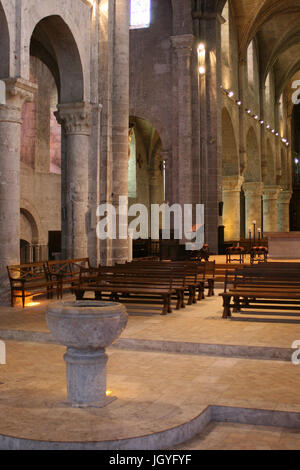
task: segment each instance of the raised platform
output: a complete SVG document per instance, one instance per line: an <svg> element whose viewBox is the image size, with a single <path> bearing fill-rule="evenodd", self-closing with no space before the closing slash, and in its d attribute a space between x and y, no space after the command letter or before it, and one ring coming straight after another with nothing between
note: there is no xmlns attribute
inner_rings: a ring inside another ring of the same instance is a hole
<svg viewBox="0 0 300 470"><path fill-rule="evenodd" d="M298 392L300 384L299 368L291 364L292 343L300 338L300 317L288 320L281 311L276 318L270 318L267 313L248 312L231 320L222 320L222 303L217 290L216 295L187 308L163 317L159 315L159 307L152 305L147 308L135 303L128 304L129 316L128 326L121 338L108 352L108 389L119 399L104 409L73 409L66 402L65 365L63 359L64 347L56 345L48 330L45 320L46 301L42 301L37 306L24 309L0 308L0 338L7 343L7 365L0 366L0 449L156 449L201 447L203 440L198 434L208 436L212 427L222 428L223 421L245 426L268 426L275 448L279 448L280 436L284 436L282 446L295 447L295 436L299 436L300 449L300 400ZM231 445L227 440L223 448L237 445L233 435ZM207 437L207 447L217 447ZM241 448L246 448L247 443L240 441ZM263 444L258 439L257 448Z"/></svg>
<svg viewBox="0 0 300 470"><path fill-rule="evenodd" d="M282 260L286 259L293 260L299 259L300 255L300 232L295 232L279 233L273 232L275 233L265 233L265 237L268 238L268 243L269 257L278 260Z"/></svg>
<svg viewBox="0 0 300 470"><path fill-rule="evenodd" d="M64 348L56 345L13 342L7 343L7 366L1 366L0 405L0 449L110 449L165 449L184 442L201 433L211 421L225 421L300 429L300 399L296 392L300 385L300 376L296 367L290 364L238 359L204 357L143 352L135 353L127 351L109 351L108 387L118 399L105 409L73 409L65 401L65 367L62 359Z"/></svg>

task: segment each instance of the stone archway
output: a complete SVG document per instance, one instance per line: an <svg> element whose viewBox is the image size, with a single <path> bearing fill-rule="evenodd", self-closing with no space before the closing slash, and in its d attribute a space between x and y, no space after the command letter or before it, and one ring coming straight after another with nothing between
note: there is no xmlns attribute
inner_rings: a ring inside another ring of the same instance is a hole
<svg viewBox="0 0 300 470"><path fill-rule="evenodd" d="M8 78L10 75L10 39L7 18L0 0L0 78Z"/></svg>
<svg viewBox="0 0 300 470"><path fill-rule="evenodd" d="M162 142L159 133L152 123L147 120L134 116L130 116L130 125L133 131L130 147L129 170L129 181L128 183L129 205L136 204L143 204L148 208L149 220L149 237L150 239L151 215L151 204L162 204L165 198L164 155L162 148Z"/></svg>
<svg viewBox="0 0 300 470"><path fill-rule="evenodd" d="M88 239L86 223L88 210L89 176L88 153L89 138L91 131L91 104L84 102L84 84L82 63L77 44L70 28L64 20L58 15L52 15L44 18L38 22L33 31L31 39L30 52L47 66L55 81L58 93L56 119L62 126L62 146L63 150L61 158L62 212L61 220L62 238L62 256L68 258L88 256Z"/></svg>
<svg viewBox="0 0 300 470"><path fill-rule="evenodd" d="M31 39L31 53L38 55L40 59L47 65L52 72L58 86L60 104L67 103L75 103L84 101L84 89L82 64L78 48L74 37L70 28L64 20L59 15L54 15L43 18L35 27ZM37 42L38 47L34 47Z"/></svg>
<svg viewBox="0 0 300 470"><path fill-rule="evenodd" d="M231 118L227 109L223 107L222 114L222 176L223 198L224 205L223 210L223 224L225 228L224 233L225 241L236 241L240 240L240 192L243 179L239 174L239 162L235 134Z"/></svg>
<svg viewBox="0 0 300 470"><path fill-rule="evenodd" d="M246 152L247 156L246 167L244 175L245 179L243 186L245 197L245 230L246 236L253 228L253 222L256 221L256 228L262 228L262 193L263 185L261 182L261 162L258 141L256 134L252 126L247 132L246 143Z"/></svg>

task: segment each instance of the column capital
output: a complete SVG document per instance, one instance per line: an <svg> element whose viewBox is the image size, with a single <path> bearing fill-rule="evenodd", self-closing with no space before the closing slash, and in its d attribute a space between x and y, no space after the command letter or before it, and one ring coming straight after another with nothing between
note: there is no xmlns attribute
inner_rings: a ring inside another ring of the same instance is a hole
<svg viewBox="0 0 300 470"><path fill-rule="evenodd" d="M256 196L261 196L263 189L263 183L259 182L247 182L243 184L243 189L246 194Z"/></svg>
<svg viewBox="0 0 300 470"><path fill-rule="evenodd" d="M1 80L5 83L6 89L6 98L7 104L15 107L22 108L22 105L26 102L34 101L34 97L38 87L36 84L21 78L8 78Z"/></svg>
<svg viewBox="0 0 300 470"><path fill-rule="evenodd" d="M272 200L277 199L280 192L280 187L276 186L267 186L263 188L263 199L266 200Z"/></svg>
<svg viewBox="0 0 300 470"><path fill-rule="evenodd" d="M85 135L89 136L91 134L92 116L92 106L90 103L82 102L73 103L59 104L58 109L54 114L59 124L63 126L65 130L67 135Z"/></svg>
<svg viewBox="0 0 300 470"><path fill-rule="evenodd" d="M244 181L244 177L237 175L235 176L224 176L222 179L222 183L223 191L234 192L240 192Z"/></svg>
<svg viewBox="0 0 300 470"><path fill-rule="evenodd" d="M21 109L20 107L11 105L4 104L0 104L0 122L17 123L21 125L22 124Z"/></svg>
<svg viewBox="0 0 300 470"><path fill-rule="evenodd" d="M209 12L195 11L191 14L194 19L198 19L212 21L212 20L216 21L220 24L224 24L226 21L222 15L220 13L216 12Z"/></svg>
<svg viewBox="0 0 300 470"><path fill-rule="evenodd" d="M284 190L280 190L278 197L278 202L281 204L289 204L292 196L292 191Z"/></svg>
<svg viewBox="0 0 300 470"><path fill-rule="evenodd" d="M187 56L191 55L192 50L195 39L195 36L191 34L184 34L186 35L171 36L171 42L173 47L178 55L183 56Z"/></svg>

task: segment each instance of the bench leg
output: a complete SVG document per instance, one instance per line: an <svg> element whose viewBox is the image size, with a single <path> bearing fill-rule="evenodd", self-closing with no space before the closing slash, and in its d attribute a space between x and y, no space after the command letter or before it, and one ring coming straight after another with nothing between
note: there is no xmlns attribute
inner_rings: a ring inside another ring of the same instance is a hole
<svg viewBox="0 0 300 470"><path fill-rule="evenodd" d="M205 281L201 282L200 286L201 290L201 300L204 300L205 298Z"/></svg>
<svg viewBox="0 0 300 470"><path fill-rule="evenodd" d="M167 315L169 306L169 302L168 295L163 295L163 309L161 315Z"/></svg>
<svg viewBox="0 0 300 470"><path fill-rule="evenodd" d="M193 292L193 288L189 288L189 294L188 305L192 305L193 303L193 299L194 295Z"/></svg>
<svg viewBox="0 0 300 470"><path fill-rule="evenodd" d="M233 312L240 312L241 310L240 302L240 298L238 297L234 297L234 303Z"/></svg>
<svg viewBox="0 0 300 470"><path fill-rule="evenodd" d="M76 297L77 302L78 301L83 300L84 295L84 291L75 290L74 292Z"/></svg>
<svg viewBox="0 0 300 470"><path fill-rule="evenodd" d="M198 301L201 301L203 297L202 289L201 285L199 285L198 290Z"/></svg>
<svg viewBox="0 0 300 470"><path fill-rule="evenodd" d="M22 291L22 305L24 309L25 307L25 293L23 289Z"/></svg>
<svg viewBox="0 0 300 470"><path fill-rule="evenodd" d="M181 292L179 289L177 292L177 297L176 310L180 310L182 302L181 297Z"/></svg>
<svg viewBox="0 0 300 470"><path fill-rule="evenodd" d="M210 296L214 296L215 295L214 288L214 279L209 279L208 282L209 290L208 294L209 298Z"/></svg>
<svg viewBox="0 0 300 470"><path fill-rule="evenodd" d="M231 316L231 311L230 306L231 296L223 296L223 305L224 309L223 310L223 314L222 318L224 319L232 317Z"/></svg>
<svg viewBox="0 0 300 470"><path fill-rule="evenodd" d="M100 301L102 300L102 292L99 292L95 291L95 300Z"/></svg>
<svg viewBox="0 0 300 470"><path fill-rule="evenodd" d="M181 308L185 308L185 302L184 295L184 291L181 291Z"/></svg>
<svg viewBox="0 0 300 470"><path fill-rule="evenodd" d="M172 313L171 299L171 295L168 295L167 299L168 297L168 313Z"/></svg>

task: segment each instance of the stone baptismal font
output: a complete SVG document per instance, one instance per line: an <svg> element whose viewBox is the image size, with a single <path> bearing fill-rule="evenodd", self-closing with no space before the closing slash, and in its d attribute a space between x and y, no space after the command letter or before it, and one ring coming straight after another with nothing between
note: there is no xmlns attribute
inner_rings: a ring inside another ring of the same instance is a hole
<svg viewBox="0 0 300 470"><path fill-rule="evenodd" d="M126 309L122 304L102 301L92 301L64 302L59 302L51 304L47 307L46 318L50 330L56 340L67 347L67 351L64 356L66 367L68 402L75 407L104 407L116 398L106 396L106 366L108 358L105 349L117 340L127 325L128 315Z"/></svg>

